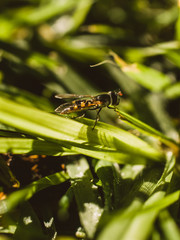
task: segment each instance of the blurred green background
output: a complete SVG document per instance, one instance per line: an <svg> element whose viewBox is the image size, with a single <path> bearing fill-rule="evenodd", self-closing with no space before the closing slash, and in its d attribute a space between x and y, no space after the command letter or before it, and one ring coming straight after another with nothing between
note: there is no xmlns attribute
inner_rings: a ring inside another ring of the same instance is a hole
<svg viewBox="0 0 180 240"><path fill-rule="evenodd" d="M178 106L180 93L179 74L179 46L180 30L179 10L177 1L148 1L144 0L122 1L64 0L24 1L9 1L0 2L0 54L1 58L0 65L0 87L1 95L25 104L33 105L46 111L53 111L61 102L54 98L54 94L61 93L94 94L104 91L108 91L120 88L124 95L120 108L132 114L174 138L177 138L173 123L180 125L178 119L180 111ZM115 122L116 115L105 110L101 116L102 120L111 123ZM123 63L117 63L114 53L118 54ZM102 65L94 67L89 66L102 62L106 61ZM169 115L174 119L174 123L170 120Z"/></svg>

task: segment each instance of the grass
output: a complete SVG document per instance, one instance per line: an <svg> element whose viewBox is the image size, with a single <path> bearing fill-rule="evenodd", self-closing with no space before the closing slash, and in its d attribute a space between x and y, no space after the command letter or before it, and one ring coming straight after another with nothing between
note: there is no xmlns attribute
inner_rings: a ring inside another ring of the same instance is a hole
<svg viewBox="0 0 180 240"><path fill-rule="evenodd" d="M0 28L0 188L0 239L62 239L86 239L139 240L180 239L179 222L179 198L180 194L179 153L180 145L179 141L180 117L179 107L180 99L179 70L179 7L176 1L153 2L137 0L129 3L74 0L60 1L31 1L25 2L2 1L1 5ZM95 115L93 111L87 112L85 117L77 119L66 118L54 113L54 109L63 102L53 96L60 93L95 94L121 88L123 95L120 103L117 107L111 106L102 110L99 121L93 131Z"/></svg>

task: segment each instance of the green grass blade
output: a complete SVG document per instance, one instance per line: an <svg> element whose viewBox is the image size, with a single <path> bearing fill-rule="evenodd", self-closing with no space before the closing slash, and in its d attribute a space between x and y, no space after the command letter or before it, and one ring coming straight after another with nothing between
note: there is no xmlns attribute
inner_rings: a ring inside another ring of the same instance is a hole
<svg viewBox="0 0 180 240"><path fill-rule="evenodd" d="M111 52L111 54L114 59L114 60L125 74L132 78L139 83L139 84L148 89L151 91L160 91L171 84L170 78L162 73L154 69L147 67L144 65L139 63L129 64L127 63L123 60L117 55L115 53Z"/></svg>
<svg viewBox="0 0 180 240"><path fill-rule="evenodd" d="M165 210L160 213L159 218L160 225L164 235L167 240L178 240L180 239L180 235L179 228L172 217L167 210Z"/></svg>
<svg viewBox="0 0 180 240"><path fill-rule="evenodd" d="M25 23L29 25L36 25L42 23L47 20L56 16L64 13L68 11L73 9L73 7L76 7L78 1L72 0L68 0L66 1L48 1L50 2L46 4L42 4L38 7L30 8L23 8L16 12L15 16L16 20L21 23Z"/></svg>
<svg viewBox="0 0 180 240"><path fill-rule="evenodd" d="M62 156L75 154L77 154L63 147L59 146L59 144L54 143L46 141L32 139L24 138L5 138L1 137L0 140L0 153L4 153L21 154L29 154L48 155L52 155L56 156L60 155Z"/></svg>
<svg viewBox="0 0 180 240"><path fill-rule="evenodd" d="M132 124L139 129L145 131L145 132L150 134L158 138L164 143L168 146L172 147L172 148L177 154L178 150L178 143L177 143L172 139L166 136L157 130L148 125L137 119L122 111L116 108L115 111L122 117L122 121L129 122L131 124Z"/></svg>
<svg viewBox="0 0 180 240"><path fill-rule="evenodd" d="M19 89L15 87L10 85L0 84L0 95L4 97L6 97L24 105L30 106L38 108L42 110L48 111L52 111L53 107L50 103L47 98L41 96L41 97L29 92L22 89L20 91Z"/></svg>
<svg viewBox="0 0 180 240"><path fill-rule="evenodd" d="M60 184L61 183L68 180L69 179L68 175L63 172L58 172L60 173L56 173L43 178L30 184L23 189L16 191L10 194L7 199L3 200L0 201L0 214L2 214L11 210L17 206L19 204L29 199L36 193L39 191L51 186Z"/></svg>
<svg viewBox="0 0 180 240"><path fill-rule="evenodd" d="M141 62L146 57L150 57L160 55L164 55L166 54L168 50L175 50L179 49L179 41L167 41L169 42L164 42L153 45L155 46L140 48L131 48L127 50L126 54L125 54L128 60L132 62Z"/></svg>
<svg viewBox="0 0 180 240"><path fill-rule="evenodd" d="M81 0L77 5L76 9L72 17L74 24L72 28L73 31L77 30L79 27L84 21L93 3L93 0L85 0L87 1Z"/></svg>
<svg viewBox="0 0 180 240"><path fill-rule="evenodd" d="M84 120L85 125L80 122L43 112L39 110L23 106L6 99L0 98L0 121L5 124L9 125L31 135L40 137L53 142L58 143L62 146L79 153L94 157L101 158L106 160L110 157L118 161L121 154L131 154L135 156L139 156L158 161L163 161L163 154L145 142L130 133L118 128L105 124L97 126L93 132L92 127L95 121Z"/></svg>
<svg viewBox="0 0 180 240"><path fill-rule="evenodd" d="M14 240L18 240L22 239L22 235L25 240L35 239L41 239L48 240L47 233L46 235L44 231L43 233L43 228L39 218L38 217L38 216L29 202L25 202L20 206L19 213L20 213L16 225L16 230L13 237Z"/></svg>
<svg viewBox="0 0 180 240"><path fill-rule="evenodd" d="M112 240L119 240L117 239L126 240L132 239L137 240L146 240L151 230L154 223L154 221L158 214L160 210L161 210L169 206L175 202L179 199L179 191L177 191L165 197L164 196L165 192L158 192L153 195L152 196L147 202L144 206L143 208L139 208L137 203L136 205L132 211L131 210L120 212L115 216L114 216L112 220L100 235L99 234L98 240L107 240L111 237ZM124 225L123 229L118 226ZM116 233L112 237L112 232ZM143 224L145 224L143 228L142 230L142 227Z"/></svg>
<svg viewBox="0 0 180 240"><path fill-rule="evenodd" d="M78 161L74 161L70 163L68 163L67 167L67 171L72 180L72 186L79 211L80 220L82 225L86 232L88 237L92 239L95 233L97 226L98 223L103 211L102 204L102 203L98 195L98 188L93 185L92 181L91 181L93 177L90 170L89 165L86 159L82 158Z"/></svg>
<svg viewBox="0 0 180 240"><path fill-rule="evenodd" d="M178 16L175 26L175 34L176 40L180 41L180 3L178 0L177 2L178 12Z"/></svg>
<svg viewBox="0 0 180 240"><path fill-rule="evenodd" d="M166 97L170 99L175 99L180 98L180 82L178 82L174 84L166 89L165 92Z"/></svg>

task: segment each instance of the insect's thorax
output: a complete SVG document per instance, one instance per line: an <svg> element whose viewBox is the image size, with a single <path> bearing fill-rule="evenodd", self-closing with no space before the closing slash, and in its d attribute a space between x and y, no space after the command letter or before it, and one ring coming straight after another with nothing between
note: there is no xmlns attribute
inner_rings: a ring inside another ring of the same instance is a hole
<svg viewBox="0 0 180 240"><path fill-rule="evenodd" d="M101 107L105 107L109 105L111 102L111 98L109 94L107 93L102 94L98 95L93 98L93 101L98 103L99 102L101 106Z"/></svg>
<svg viewBox="0 0 180 240"><path fill-rule="evenodd" d="M108 93L110 97L110 101L109 105L113 105L114 106L119 104L120 100L120 96L114 91L112 91L108 92Z"/></svg>

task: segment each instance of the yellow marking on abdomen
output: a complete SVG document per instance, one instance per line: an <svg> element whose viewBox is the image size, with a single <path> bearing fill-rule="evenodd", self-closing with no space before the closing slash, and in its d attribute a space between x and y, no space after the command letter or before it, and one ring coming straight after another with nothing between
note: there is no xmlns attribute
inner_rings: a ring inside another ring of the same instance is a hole
<svg viewBox="0 0 180 240"><path fill-rule="evenodd" d="M78 105L74 105L73 108L74 110L78 109Z"/></svg>
<svg viewBox="0 0 180 240"><path fill-rule="evenodd" d="M101 105L103 103L100 101L96 101L96 105Z"/></svg>
<svg viewBox="0 0 180 240"><path fill-rule="evenodd" d="M85 104L85 102L81 102L81 106L83 109L86 105Z"/></svg>

